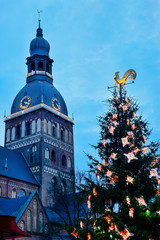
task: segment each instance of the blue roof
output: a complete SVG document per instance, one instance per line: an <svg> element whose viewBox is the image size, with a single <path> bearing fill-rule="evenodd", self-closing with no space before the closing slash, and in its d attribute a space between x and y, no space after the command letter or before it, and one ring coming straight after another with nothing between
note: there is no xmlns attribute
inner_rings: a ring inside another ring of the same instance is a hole
<svg viewBox="0 0 160 240"><path fill-rule="evenodd" d="M24 96L29 96L31 100L29 107L32 107L37 105L43 102L45 104L48 106L52 107L52 99L55 98L59 101L60 105L60 110L58 111L68 116L68 113L67 108L65 102L63 98L59 92L53 85L53 84L47 82L42 79L41 81L39 80L40 76L39 75L35 75L36 77L37 78L33 81L25 85L19 92L15 98L13 102L11 110L11 114L21 111L20 104L21 101Z"/></svg>
<svg viewBox="0 0 160 240"><path fill-rule="evenodd" d="M29 167L21 153L20 153L16 151L10 150L4 147L0 146L0 175L26 182L36 185L40 185L39 184L35 178Z"/></svg>
<svg viewBox="0 0 160 240"><path fill-rule="evenodd" d="M40 27L40 21L39 24L39 28L38 26L37 31L36 38L33 39L30 44L30 54L31 56L36 55L44 55L49 56L50 45L49 45L48 41L43 38L43 31Z"/></svg>
<svg viewBox="0 0 160 240"><path fill-rule="evenodd" d="M19 220L26 208L29 204L36 192L34 191L33 190L32 194L22 197L8 199L4 198L0 198L0 214L3 215L13 216L16 217L16 222L20 221Z"/></svg>

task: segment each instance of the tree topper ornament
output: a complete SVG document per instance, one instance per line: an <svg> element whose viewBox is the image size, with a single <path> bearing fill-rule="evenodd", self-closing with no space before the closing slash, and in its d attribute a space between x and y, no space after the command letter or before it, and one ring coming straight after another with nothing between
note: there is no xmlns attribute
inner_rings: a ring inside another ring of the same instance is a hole
<svg viewBox="0 0 160 240"><path fill-rule="evenodd" d="M136 75L137 75L135 70L131 69L127 70L123 77L120 79L119 76L119 72L116 72L114 76L114 81L115 79L116 84L121 85L126 83L129 79L134 81L136 77Z"/></svg>

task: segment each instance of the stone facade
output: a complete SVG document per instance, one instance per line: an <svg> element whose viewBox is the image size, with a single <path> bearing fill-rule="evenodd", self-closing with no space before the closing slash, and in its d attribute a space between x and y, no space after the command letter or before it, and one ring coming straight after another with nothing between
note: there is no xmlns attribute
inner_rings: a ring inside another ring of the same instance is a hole
<svg viewBox="0 0 160 240"><path fill-rule="evenodd" d="M49 220L46 214L37 194L35 194L35 195L32 199L29 204L26 208L23 214L20 218L17 223L18 227L25 232L32 236L28 239L31 240L36 240L42 239L40 240L46 239L46 240L51 238L51 231L49 223ZM33 213L36 212L36 214Z"/></svg>
<svg viewBox="0 0 160 240"><path fill-rule="evenodd" d="M19 197L20 196L24 194L24 195L28 195L35 191L38 193L39 187L30 183L21 181L14 179L9 178L5 176L0 176L0 197L13 198Z"/></svg>
<svg viewBox="0 0 160 240"><path fill-rule="evenodd" d="M11 116L5 119L6 126L5 135L5 146L12 150L16 150L22 153L31 169L33 173L40 185L40 190L39 192L42 202L45 206L49 206L53 204L56 197L61 193L72 193L74 190L74 158L73 135L73 126L72 122L68 121L57 115L42 108L41 108L36 111L25 114L23 113L19 116ZM57 193L53 196L53 200L50 199L51 197L50 191L53 185L54 189L54 185L55 185ZM8 131L10 134L9 136Z"/></svg>

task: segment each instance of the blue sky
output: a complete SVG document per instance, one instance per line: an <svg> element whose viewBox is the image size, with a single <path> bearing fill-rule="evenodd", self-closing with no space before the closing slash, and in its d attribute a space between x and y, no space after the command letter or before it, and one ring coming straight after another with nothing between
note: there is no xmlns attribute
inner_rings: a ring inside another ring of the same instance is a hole
<svg viewBox="0 0 160 240"><path fill-rule="evenodd" d="M29 55L29 45L31 40L35 37L38 17L37 13L37 9L42 9L41 20L44 36L49 42L51 47L50 56L55 62L53 66L54 85L60 92L66 101L70 116L74 113L75 124L74 129L75 151L75 158L76 168L81 169L86 169L88 160L85 156L84 152L96 154L89 144L96 144L99 136L99 129L96 118L108 110L102 101L111 96L106 87L113 85L113 76L116 71L120 71L121 77L127 69L133 68L137 71L136 83L127 87L129 95L135 96L140 105L140 111L148 121L150 128L153 128L151 139L157 141L160 137L160 109L159 105L160 101L160 23L160 0L48 0L42 1L34 0L1 0L0 17L0 91L0 145L3 145L4 139L4 125L3 121L4 111L9 114L13 99L20 89L24 86L26 81L27 69L25 64L26 59Z"/></svg>

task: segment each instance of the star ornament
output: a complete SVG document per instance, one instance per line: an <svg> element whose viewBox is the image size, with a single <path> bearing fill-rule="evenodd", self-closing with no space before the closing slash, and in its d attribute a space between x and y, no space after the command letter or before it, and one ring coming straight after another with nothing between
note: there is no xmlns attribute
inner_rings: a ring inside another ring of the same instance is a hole
<svg viewBox="0 0 160 240"><path fill-rule="evenodd" d="M116 129L112 126L110 126L109 129L109 133L114 134L114 129Z"/></svg>
<svg viewBox="0 0 160 240"><path fill-rule="evenodd" d="M129 211L129 217L132 218L133 218L134 214L134 208L130 208Z"/></svg>
<svg viewBox="0 0 160 240"><path fill-rule="evenodd" d="M133 184L134 178L133 178L129 176L127 176L126 181L127 182Z"/></svg>
<svg viewBox="0 0 160 240"><path fill-rule="evenodd" d="M113 231L115 227L113 223L111 223L110 227L109 225L109 230L112 231Z"/></svg>
<svg viewBox="0 0 160 240"><path fill-rule="evenodd" d="M157 211L157 212L160 217L160 210Z"/></svg>
<svg viewBox="0 0 160 240"><path fill-rule="evenodd" d="M102 142L104 147L105 147L107 142L108 142L108 139L103 139Z"/></svg>
<svg viewBox="0 0 160 240"><path fill-rule="evenodd" d="M128 154L124 154L128 159L128 163L130 163L133 159L137 159L137 156L136 158L133 152L129 152Z"/></svg>
<svg viewBox="0 0 160 240"><path fill-rule="evenodd" d="M134 125L133 123L131 127L134 131L136 128L135 123Z"/></svg>
<svg viewBox="0 0 160 240"><path fill-rule="evenodd" d="M127 105L123 105L122 107L123 111L127 111L128 110L128 106Z"/></svg>
<svg viewBox="0 0 160 240"><path fill-rule="evenodd" d="M106 162L104 158L103 160L103 164L104 166L108 166L109 164L107 161Z"/></svg>
<svg viewBox="0 0 160 240"><path fill-rule="evenodd" d="M102 168L102 167L101 163L100 165L99 163L97 168L100 172Z"/></svg>
<svg viewBox="0 0 160 240"><path fill-rule="evenodd" d="M113 218L113 217L109 215L105 216L104 218L108 223L109 225L111 221Z"/></svg>
<svg viewBox="0 0 160 240"><path fill-rule="evenodd" d="M149 148L146 147L142 148L142 149L144 153L145 154L149 153Z"/></svg>
<svg viewBox="0 0 160 240"><path fill-rule="evenodd" d="M130 205L131 203L130 204L130 199L127 195L126 200L127 204Z"/></svg>
<svg viewBox="0 0 160 240"><path fill-rule="evenodd" d="M110 184L115 184L117 182L118 178L118 176L113 176L115 177L111 177Z"/></svg>
<svg viewBox="0 0 160 240"><path fill-rule="evenodd" d="M133 152L136 154L140 151L137 147L136 147Z"/></svg>
<svg viewBox="0 0 160 240"><path fill-rule="evenodd" d="M113 114L113 119L117 119L118 115L119 114Z"/></svg>
<svg viewBox="0 0 160 240"><path fill-rule="evenodd" d="M124 230L120 232L120 234L124 240L128 239L131 235L129 231L126 229L124 229Z"/></svg>
<svg viewBox="0 0 160 240"><path fill-rule="evenodd" d="M145 206L147 206L147 205L143 197L139 197L141 198L136 198L136 199L141 207L142 206L144 205Z"/></svg>
<svg viewBox="0 0 160 240"><path fill-rule="evenodd" d="M127 136L123 138L121 138L121 139L123 147L128 144L129 144L128 140L128 136Z"/></svg>
<svg viewBox="0 0 160 240"><path fill-rule="evenodd" d="M76 238L78 238L78 232L76 232L76 228L74 228L74 231L70 234L72 235Z"/></svg>
<svg viewBox="0 0 160 240"><path fill-rule="evenodd" d="M111 152L110 158L115 159L117 155L118 154L112 153Z"/></svg>
<svg viewBox="0 0 160 240"><path fill-rule="evenodd" d="M113 126L117 126L119 123L116 121L113 121L111 122L115 125Z"/></svg>
<svg viewBox="0 0 160 240"><path fill-rule="evenodd" d="M134 138L134 133L132 131L128 131L127 133L130 138Z"/></svg>
<svg viewBox="0 0 160 240"><path fill-rule="evenodd" d="M151 169L150 172L150 177L157 177L158 175L157 169Z"/></svg>
<svg viewBox="0 0 160 240"><path fill-rule="evenodd" d="M112 175L112 171L108 170L107 169L106 175L107 177L111 177Z"/></svg>

